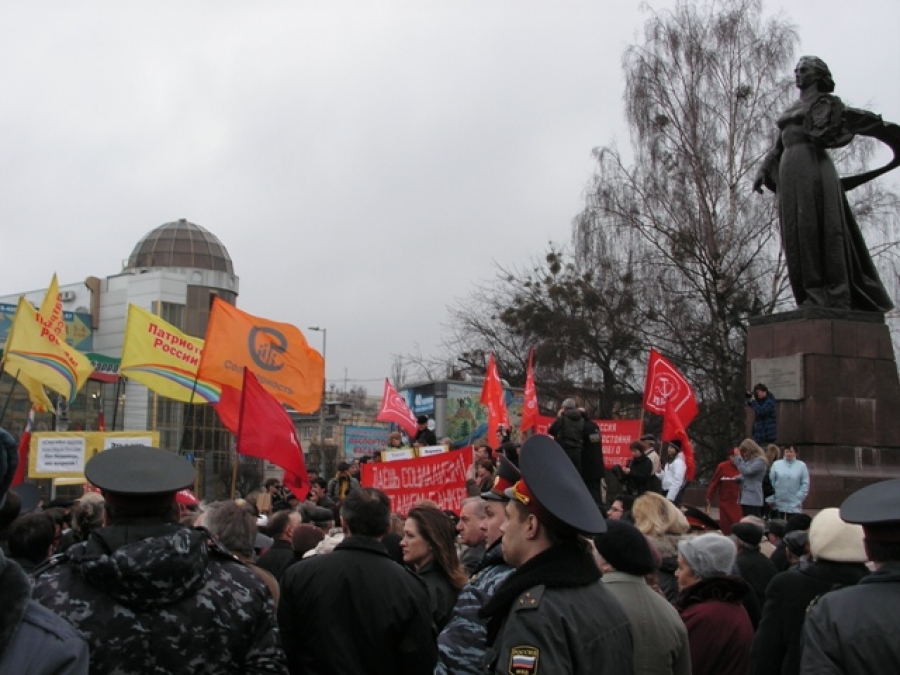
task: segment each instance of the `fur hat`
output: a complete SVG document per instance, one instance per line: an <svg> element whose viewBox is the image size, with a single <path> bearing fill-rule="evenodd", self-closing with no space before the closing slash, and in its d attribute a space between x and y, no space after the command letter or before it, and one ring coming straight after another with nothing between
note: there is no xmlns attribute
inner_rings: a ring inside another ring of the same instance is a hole
<svg viewBox="0 0 900 675"><path fill-rule="evenodd" d="M608 563L618 571L638 576L642 576L652 573L656 568L649 544L643 534L632 524L618 520L607 520L607 532L594 536L594 542L598 552Z"/></svg>
<svg viewBox="0 0 900 675"><path fill-rule="evenodd" d="M733 541L729 538L717 533L708 533L680 541L677 548L695 575L703 579L718 576L723 576L731 574L736 556L736 549Z"/></svg>
<svg viewBox="0 0 900 675"><path fill-rule="evenodd" d="M743 543L753 547L758 548L763 536L763 530L755 524L743 522L739 522L732 526L732 535Z"/></svg>
<svg viewBox="0 0 900 675"><path fill-rule="evenodd" d="M868 558L863 543L864 534L862 526L846 523L840 517L838 508L828 508L823 510L813 518L809 531L809 539L810 551L814 558L836 562L866 562Z"/></svg>

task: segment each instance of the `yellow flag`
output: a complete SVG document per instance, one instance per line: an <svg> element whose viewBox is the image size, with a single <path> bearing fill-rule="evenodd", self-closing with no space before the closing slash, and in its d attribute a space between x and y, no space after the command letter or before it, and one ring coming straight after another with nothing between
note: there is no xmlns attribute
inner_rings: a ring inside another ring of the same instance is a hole
<svg viewBox="0 0 900 675"><path fill-rule="evenodd" d="M54 273L51 283L42 302L39 312L42 324L55 334L61 342L65 342L67 337L66 328L61 302L57 275ZM28 392L32 404L38 412L52 411L55 407L47 395L43 385L39 381L21 372L17 380Z"/></svg>
<svg viewBox="0 0 900 675"><path fill-rule="evenodd" d="M93 371L90 360L84 355L67 345L45 326L37 312L24 297L20 297L10 333L7 341L4 368L8 373L28 376L47 387L62 394L70 403Z"/></svg>
<svg viewBox="0 0 900 675"><path fill-rule="evenodd" d="M57 337L60 343L66 342L67 336L67 331L62 306L57 275L54 273L49 287L46 293L39 310L41 321L45 328Z"/></svg>
<svg viewBox="0 0 900 675"><path fill-rule="evenodd" d="M130 303L128 313L120 370L120 374L141 383L162 396L184 402L214 403L219 400L221 388L207 380L197 380L197 372L205 340L190 336L146 310Z"/></svg>
<svg viewBox="0 0 900 675"><path fill-rule="evenodd" d="M30 376L23 373L19 373L18 378L18 382L28 391L30 400L37 412L46 412L54 410L54 405L50 400L41 382ZM4 368L9 372L10 368ZM15 372L10 374L15 376Z"/></svg>

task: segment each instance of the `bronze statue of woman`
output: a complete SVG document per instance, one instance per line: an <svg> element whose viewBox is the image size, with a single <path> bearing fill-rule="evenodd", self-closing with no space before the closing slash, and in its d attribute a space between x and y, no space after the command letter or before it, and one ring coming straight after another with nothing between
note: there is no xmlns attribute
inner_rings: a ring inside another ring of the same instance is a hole
<svg viewBox="0 0 900 675"><path fill-rule="evenodd" d="M879 115L847 107L833 93L835 85L828 66L818 57L803 56L794 71L800 98L778 118L779 133L775 146L766 157L756 176L753 187L758 193L765 186L777 194L782 238L790 282L798 306L878 312L887 312L894 306L881 282L844 192L900 165L900 127L882 121ZM840 179L826 149L846 146L857 134L875 137L893 147L895 158L888 165L861 175Z"/></svg>

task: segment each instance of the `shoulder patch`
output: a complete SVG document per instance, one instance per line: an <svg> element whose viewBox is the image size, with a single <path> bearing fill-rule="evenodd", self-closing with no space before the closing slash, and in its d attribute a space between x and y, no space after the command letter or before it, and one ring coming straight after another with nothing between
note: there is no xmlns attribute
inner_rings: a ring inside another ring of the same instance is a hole
<svg viewBox="0 0 900 675"><path fill-rule="evenodd" d="M539 666L539 649L535 647L526 645L520 645L512 648L510 652L508 675L537 675Z"/></svg>

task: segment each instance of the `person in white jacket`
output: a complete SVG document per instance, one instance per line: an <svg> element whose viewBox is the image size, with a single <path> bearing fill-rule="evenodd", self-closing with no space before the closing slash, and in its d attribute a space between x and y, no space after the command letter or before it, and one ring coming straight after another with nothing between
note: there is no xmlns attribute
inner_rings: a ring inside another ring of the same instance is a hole
<svg viewBox="0 0 900 675"><path fill-rule="evenodd" d="M661 480L663 490L667 498L675 504L680 505L682 493L686 478L686 466L681 447L681 442L677 439L670 442L667 449L667 462L661 471L655 475Z"/></svg>
<svg viewBox="0 0 900 675"><path fill-rule="evenodd" d="M783 447L784 458L774 462L769 473L770 480L774 490L774 494L766 499L775 512L775 516L786 519L791 515L803 512L803 503L809 491L810 485L809 473L806 464L798 459L796 449L789 444Z"/></svg>

